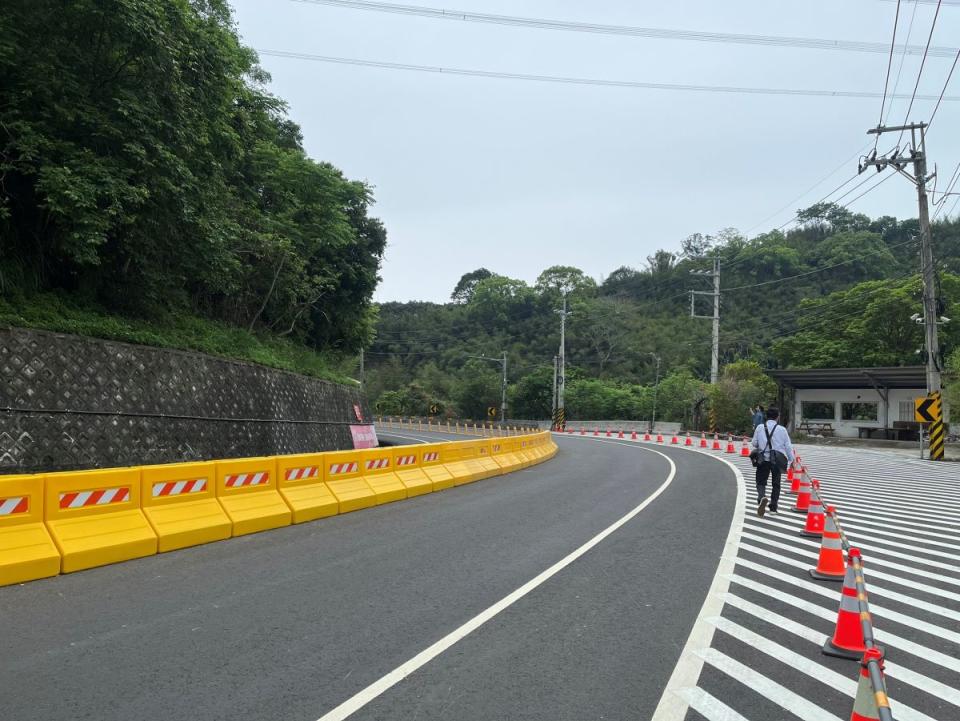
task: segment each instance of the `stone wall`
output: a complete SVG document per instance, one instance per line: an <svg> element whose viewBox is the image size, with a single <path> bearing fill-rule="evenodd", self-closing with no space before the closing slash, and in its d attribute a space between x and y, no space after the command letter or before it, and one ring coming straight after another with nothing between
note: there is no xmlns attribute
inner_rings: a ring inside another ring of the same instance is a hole
<svg viewBox="0 0 960 721"><path fill-rule="evenodd" d="M354 405L364 409L358 389L252 364L193 353L32 330L0 328L0 473L18 473L307 452L353 447L349 425L358 423Z"/></svg>

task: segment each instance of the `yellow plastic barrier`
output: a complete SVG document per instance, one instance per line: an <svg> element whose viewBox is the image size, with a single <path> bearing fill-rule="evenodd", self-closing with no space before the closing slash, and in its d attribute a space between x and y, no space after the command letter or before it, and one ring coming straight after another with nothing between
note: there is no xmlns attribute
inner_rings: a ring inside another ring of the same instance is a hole
<svg viewBox="0 0 960 721"><path fill-rule="evenodd" d="M233 535L238 536L289 525L292 521L292 512L277 490L276 461L271 457L256 457L252 458L216 462L216 495L233 524Z"/></svg>
<svg viewBox="0 0 960 721"><path fill-rule="evenodd" d="M43 523L44 493L44 477L39 475L0 476L0 586L53 576L59 574L62 557Z"/></svg>
<svg viewBox="0 0 960 721"><path fill-rule="evenodd" d="M372 462L382 464L385 458L389 458L389 466L394 474L406 488L408 497L426 494L435 490L433 484L421 467L421 455L424 445L411 446L387 447L378 449L374 459L368 459L364 462L368 465Z"/></svg>
<svg viewBox="0 0 960 721"><path fill-rule="evenodd" d="M517 439L512 438L493 441L490 444L490 449L493 459L501 468L503 472L507 472L519 469L523 467L523 460L515 453L518 443Z"/></svg>
<svg viewBox="0 0 960 721"><path fill-rule="evenodd" d="M420 463L423 472L432 484L435 491L453 487L455 483L454 474L444 465L448 460L452 460L456 457L455 444L447 443L425 444L417 447L420 452Z"/></svg>
<svg viewBox="0 0 960 721"><path fill-rule="evenodd" d="M355 451L347 452L331 452L323 453L323 467L324 481L339 502L341 513L357 510L376 505L378 501L376 493L362 476L360 465Z"/></svg>
<svg viewBox="0 0 960 721"><path fill-rule="evenodd" d="M78 472L49 474L45 476L44 518L47 527L62 557L61 570L65 573L107 564L156 554L158 547L157 536L141 510L140 475L139 467Z"/></svg>
<svg viewBox="0 0 960 721"><path fill-rule="evenodd" d="M158 538L158 551L163 552L230 538L232 531L232 522L216 498L215 488L216 466L214 462L198 463L178 463L140 467L142 510Z"/></svg>
<svg viewBox="0 0 960 721"><path fill-rule="evenodd" d="M453 477L454 485L461 485L479 480L484 475L484 469L475 462L475 442L462 441L455 443L448 453L448 458L443 465Z"/></svg>
<svg viewBox="0 0 960 721"><path fill-rule="evenodd" d="M378 504L382 504L405 499L409 495L407 486L401 480L392 468L392 452L390 448L375 448L370 450L359 451L354 454L359 461L361 473L369 486L373 489L376 494ZM428 492L433 489L426 487L420 493Z"/></svg>
<svg viewBox="0 0 960 721"><path fill-rule="evenodd" d="M340 510L339 501L323 480L323 467L326 453L275 456L279 493L292 511L292 521L296 524L338 514Z"/></svg>

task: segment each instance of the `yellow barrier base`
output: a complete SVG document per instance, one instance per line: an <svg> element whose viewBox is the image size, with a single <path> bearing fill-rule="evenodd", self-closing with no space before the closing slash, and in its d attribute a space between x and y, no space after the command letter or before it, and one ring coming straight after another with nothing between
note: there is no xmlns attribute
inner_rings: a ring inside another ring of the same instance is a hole
<svg viewBox="0 0 960 721"><path fill-rule="evenodd" d="M329 480L325 483L338 500L341 514L377 505L377 498L376 494L363 478L350 478L341 480Z"/></svg>
<svg viewBox="0 0 960 721"><path fill-rule="evenodd" d="M160 506L149 506L142 509L144 513L157 535L159 553L231 538L232 522L215 498L208 498L199 500Z"/></svg>
<svg viewBox="0 0 960 721"><path fill-rule="evenodd" d="M407 489L394 472L386 472L364 476L364 479L376 494L378 504L383 504L405 499L407 496Z"/></svg>
<svg viewBox="0 0 960 721"><path fill-rule="evenodd" d="M471 462L476 464L483 470L482 480L499 474L501 469L493 459L487 456L482 456L471 460Z"/></svg>
<svg viewBox="0 0 960 721"><path fill-rule="evenodd" d="M59 575L61 562L61 557L53 541L42 523L26 523L5 528L0 528L0 586Z"/></svg>
<svg viewBox="0 0 960 721"><path fill-rule="evenodd" d="M472 460L460 460L446 463L445 466L452 475L454 479L454 484L458 486L473 482L485 477L482 468L472 463Z"/></svg>
<svg viewBox="0 0 960 721"><path fill-rule="evenodd" d="M413 497L433 492L435 489L433 484L425 472L426 469L414 468L406 468L395 471L396 476L406 488L408 497Z"/></svg>
<svg viewBox="0 0 960 721"><path fill-rule="evenodd" d="M323 482L318 482L280 488L279 492L293 511L293 523L297 524L330 516L337 515L340 511L340 504L337 498Z"/></svg>
<svg viewBox="0 0 960 721"><path fill-rule="evenodd" d="M433 486L434 491L442 490L453 487L455 483L454 475L443 465L433 465L422 468L424 472L429 479Z"/></svg>
<svg viewBox="0 0 960 721"><path fill-rule="evenodd" d="M263 492L222 496L218 499L233 524L233 537L290 525L292 520L291 510L276 491Z"/></svg>
<svg viewBox="0 0 960 721"><path fill-rule="evenodd" d="M47 520L47 526L62 556L61 570L66 573L122 561L153 555L157 553L157 539L150 525L139 509L72 518Z"/></svg>

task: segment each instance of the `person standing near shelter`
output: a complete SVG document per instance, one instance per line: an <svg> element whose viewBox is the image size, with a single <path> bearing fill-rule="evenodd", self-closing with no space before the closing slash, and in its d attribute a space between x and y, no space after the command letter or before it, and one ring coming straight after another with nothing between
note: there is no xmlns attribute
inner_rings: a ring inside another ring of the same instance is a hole
<svg viewBox="0 0 960 721"><path fill-rule="evenodd" d="M756 482L758 502L757 509L758 516L763 517L767 509L766 485L769 478L772 482L771 496L769 500L769 509L772 514L777 512L780 493L782 472L795 461L796 456L787 429L779 424L779 410L773 406L766 410L766 421L756 425L752 441L752 446L756 453L757 460L756 469Z"/></svg>
<svg viewBox="0 0 960 721"><path fill-rule="evenodd" d="M752 426L755 431L758 426L764 423L765 419L765 412L763 406L758 404L755 409L750 409L753 411L752 416Z"/></svg>

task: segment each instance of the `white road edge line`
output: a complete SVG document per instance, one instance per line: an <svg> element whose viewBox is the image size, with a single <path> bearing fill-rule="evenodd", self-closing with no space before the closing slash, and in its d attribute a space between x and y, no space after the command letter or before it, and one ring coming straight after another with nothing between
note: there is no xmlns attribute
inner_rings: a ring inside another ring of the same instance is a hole
<svg viewBox="0 0 960 721"><path fill-rule="evenodd" d="M636 447L657 454L668 462L670 469L667 479L639 505L568 555L462 625L322 716L318 721L343 721L445 651L538 587L589 551L640 513L665 491L674 480L676 473L676 464L666 455L650 448Z"/></svg>
<svg viewBox="0 0 960 721"><path fill-rule="evenodd" d="M734 473L737 485L737 494L728 535L724 544L716 573L675 668L665 688L651 721L674 721L685 717L689 707L689 694L684 690L696 686L704 663L704 658L695 652L710 646L716 628L705 619L720 615L724 604L723 595L728 591L730 583L728 576L733 573L742 531L744 515L743 510L746 494L745 479L737 466L725 458L702 452L698 449L684 448L725 463Z"/></svg>

